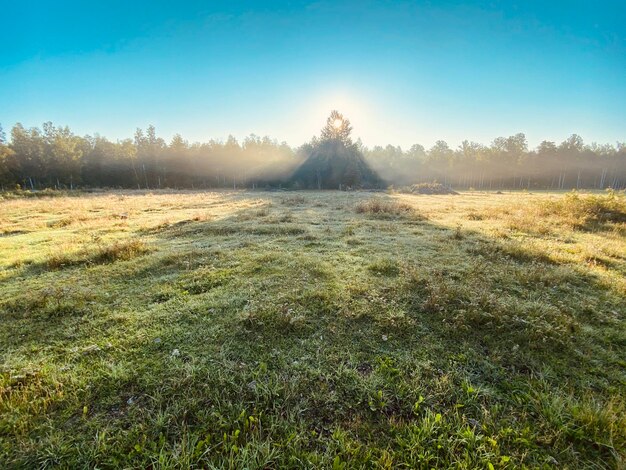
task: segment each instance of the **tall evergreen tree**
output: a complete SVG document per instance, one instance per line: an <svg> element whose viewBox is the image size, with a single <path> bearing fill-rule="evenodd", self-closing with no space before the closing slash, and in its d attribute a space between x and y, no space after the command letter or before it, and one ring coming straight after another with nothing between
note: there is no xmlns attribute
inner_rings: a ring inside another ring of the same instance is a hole
<svg viewBox="0 0 626 470"><path fill-rule="evenodd" d="M381 185L381 180L366 162L358 146L353 144L350 136L352 129L350 121L337 111L332 111L321 133L320 139L314 139L311 143L307 158L294 174L293 181L296 186L312 189L336 189L370 187L376 187Z"/></svg>

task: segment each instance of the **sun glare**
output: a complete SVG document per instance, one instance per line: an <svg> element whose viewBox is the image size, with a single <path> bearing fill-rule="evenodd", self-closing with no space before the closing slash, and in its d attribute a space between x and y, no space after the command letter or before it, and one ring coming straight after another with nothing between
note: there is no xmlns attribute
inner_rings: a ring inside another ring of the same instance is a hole
<svg viewBox="0 0 626 470"><path fill-rule="evenodd" d="M375 140L382 141L375 133L379 128L371 129L371 122L376 115L373 111L372 101L376 96L372 93L368 94L354 86L350 87L345 86L341 89L327 89L323 88L311 89L309 99L302 101L300 112L306 119L305 124L308 130L306 135L317 135L319 127L319 122L326 122L332 110L337 110L349 120L354 130L354 138L361 138L366 142ZM334 118L329 124L335 132L340 132L346 121L337 122ZM301 132L298 128L294 128L294 133Z"/></svg>
<svg viewBox="0 0 626 470"><path fill-rule="evenodd" d="M342 119L335 119L333 123L333 125L336 129L340 129L342 127L343 121Z"/></svg>

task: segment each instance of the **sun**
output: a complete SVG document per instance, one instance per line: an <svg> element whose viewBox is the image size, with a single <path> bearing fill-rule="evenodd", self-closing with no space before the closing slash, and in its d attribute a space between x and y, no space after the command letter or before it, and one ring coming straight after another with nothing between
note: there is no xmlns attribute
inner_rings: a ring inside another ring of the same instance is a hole
<svg viewBox="0 0 626 470"><path fill-rule="evenodd" d="M343 120L341 119L335 119L333 123L333 127L336 129L340 129L341 128L343 124Z"/></svg>

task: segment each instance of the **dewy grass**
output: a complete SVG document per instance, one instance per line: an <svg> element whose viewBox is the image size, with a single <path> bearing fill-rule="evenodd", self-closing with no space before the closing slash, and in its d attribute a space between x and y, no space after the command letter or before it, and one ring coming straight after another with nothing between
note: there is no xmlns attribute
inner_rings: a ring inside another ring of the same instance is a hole
<svg viewBox="0 0 626 470"><path fill-rule="evenodd" d="M621 196L470 192L458 196L332 192L275 193L166 191L162 192L109 192L50 198L9 198L0 204L0 468L553 468L622 468L626 462L626 222L621 218Z"/></svg>

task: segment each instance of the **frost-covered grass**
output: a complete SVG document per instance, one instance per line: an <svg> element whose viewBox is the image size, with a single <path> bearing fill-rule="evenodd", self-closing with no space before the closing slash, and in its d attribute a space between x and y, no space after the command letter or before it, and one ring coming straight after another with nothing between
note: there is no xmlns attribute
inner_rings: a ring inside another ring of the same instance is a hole
<svg viewBox="0 0 626 470"><path fill-rule="evenodd" d="M0 468L285 468L492 468L536 467L621 468L626 464L626 224L620 213L622 196L475 192L436 196L332 192L267 193L263 192L112 192L74 196L6 198L0 205Z"/></svg>

